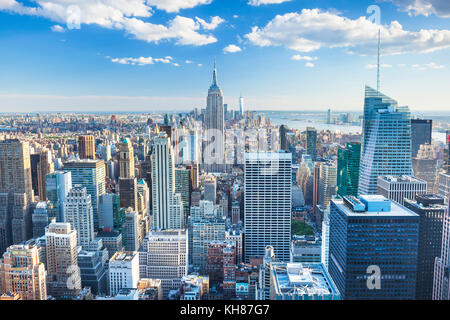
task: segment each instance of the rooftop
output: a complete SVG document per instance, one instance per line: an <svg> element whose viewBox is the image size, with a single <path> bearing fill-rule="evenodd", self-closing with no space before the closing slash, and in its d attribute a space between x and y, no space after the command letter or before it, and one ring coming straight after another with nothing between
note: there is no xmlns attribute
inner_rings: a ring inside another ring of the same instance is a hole
<svg viewBox="0 0 450 320"><path fill-rule="evenodd" d="M413 176L409 176L405 175L401 176L394 176L388 175L386 176L379 176L378 179L380 179L390 183L425 183L425 181L420 179Z"/></svg>

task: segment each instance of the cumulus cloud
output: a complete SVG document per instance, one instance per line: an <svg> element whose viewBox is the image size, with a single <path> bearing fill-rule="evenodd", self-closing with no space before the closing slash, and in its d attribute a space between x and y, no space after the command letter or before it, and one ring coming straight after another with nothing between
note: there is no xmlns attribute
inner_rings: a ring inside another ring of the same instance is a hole
<svg viewBox="0 0 450 320"><path fill-rule="evenodd" d="M312 68L316 67L315 66L313 63L309 62L308 61L305 65L305 67Z"/></svg>
<svg viewBox="0 0 450 320"><path fill-rule="evenodd" d="M429 62L431 63L423 64L424 65L416 64L412 65L412 67L413 69L422 70L437 69L435 70L444 69L445 67L444 65L440 65L434 62Z"/></svg>
<svg viewBox="0 0 450 320"><path fill-rule="evenodd" d="M291 58L291 60L298 61L303 60L310 61L314 61L319 59L316 57L304 56L300 55L296 54L298 55L293 55Z"/></svg>
<svg viewBox="0 0 450 320"><path fill-rule="evenodd" d="M450 17L450 1L446 0L383 0L388 1L393 3L399 7L402 11L406 11L411 15L416 15L414 16L421 15L428 16L434 14L438 16L445 17Z"/></svg>
<svg viewBox="0 0 450 320"><path fill-rule="evenodd" d="M253 26L251 33L244 35L248 40L255 45L263 47L268 46L282 46L300 52L311 52L323 48L345 48L350 53L358 53L362 55L377 54L377 37L380 27L364 17L356 19L350 19L335 13L322 11L318 9L304 9L299 13L289 13L276 16L263 27ZM450 30L423 29L418 31L405 31L399 22L395 21L389 25L381 26L382 50L383 55L388 55L408 53L426 53L450 47Z"/></svg>
<svg viewBox="0 0 450 320"><path fill-rule="evenodd" d="M61 33L66 31L65 30L62 26L58 25L54 25L50 28L53 32L57 32Z"/></svg>
<svg viewBox="0 0 450 320"><path fill-rule="evenodd" d="M243 50L239 47L233 44L231 44L227 46L223 49L224 53L234 53L242 51Z"/></svg>
<svg viewBox="0 0 450 320"><path fill-rule="evenodd" d="M280 4L285 2L289 2L293 0L250 0L248 3L249 5L254 6L259 6L269 4Z"/></svg>
<svg viewBox="0 0 450 320"><path fill-rule="evenodd" d="M195 18L200 25L206 30L213 30L217 28L221 23L225 22L225 20L218 16L216 16L211 18L211 22L209 23L204 20L200 18L196 17Z"/></svg>
<svg viewBox="0 0 450 320"><path fill-rule="evenodd" d="M171 20L166 25L147 22L141 19L151 17L153 13L152 6L162 5L162 9L170 11L178 8L210 2L205 0L172 1L122 0L34 0L36 5L32 7L24 5L16 0L0 0L0 9L11 13L38 16L46 18L61 24L67 24L69 29L69 24L95 24L105 28L122 30L137 39L149 42L158 42L164 40L174 40L177 44L192 45L205 45L218 41L215 37L201 31L209 31L218 21L218 17L212 19L211 23L202 24L201 22L186 17L178 16ZM183 7L181 2L185 3Z"/></svg>
<svg viewBox="0 0 450 320"><path fill-rule="evenodd" d="M156 63L171 64L175 66L179 66L180 65L174 62L172 57L171 56L167 56L163 58L144 57L134 58L130 57L120 58L111 58L111 61L115 63L127 65L136 65L140 66L151 65Z"/></svg>

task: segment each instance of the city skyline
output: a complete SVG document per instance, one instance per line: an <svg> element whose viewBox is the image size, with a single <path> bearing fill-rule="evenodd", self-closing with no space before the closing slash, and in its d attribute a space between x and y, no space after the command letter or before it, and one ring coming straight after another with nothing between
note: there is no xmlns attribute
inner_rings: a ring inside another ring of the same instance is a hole
<svg viewBox="0 0 450 320"><path fill-rule="evenodd" d="M412 112L424 110L446 110L449 97L445 87L450 41L449 5L427 0L413 6L411 1L360 1L356 4L343 1L294 0L290 1L233 1L225 3L217 0L172 1L136 0L122 5L109 1L102 1L101 11L92 9L98 0L91 2L50 0L56 9L44 7L41 0L31 2L5 0L0 2L0 38L8 49L1 52L0 57L4 71L0 79L0 108L22 112L43 111L151 111L169 108L182 111L205 107L204 84L209 82L214 56L217 60L225 102L232 110L238 110L240 94L244 97L247 110L325 110L329 108L345 111L360 110L363 100L361 89L366 84L375 87L377 32L381 29L381 91L398 99L401 105L408 105ZM370 5L380 6L381 28L373 21L373 13L366 13ZM68 17L79 8L79 26ZM306 30L311 23L317 27Z"/></svg>

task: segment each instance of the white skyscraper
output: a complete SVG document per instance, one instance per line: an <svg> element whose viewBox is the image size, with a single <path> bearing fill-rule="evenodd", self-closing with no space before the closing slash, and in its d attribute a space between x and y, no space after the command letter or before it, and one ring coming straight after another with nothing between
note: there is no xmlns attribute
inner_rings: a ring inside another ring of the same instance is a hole
<svg viewBox="0 0 450 320"><path fill-rule="evenodd" d="M161 279L165 298L171 290L175 290L180 287L181 279L187 275L188 267L188 238L186 230L166 230L164 231L150 231L145 238L139 253L140 277L142 278Z"/></svg>
<svg viewBox="0 0 450 320"><path fill-rule="evenodd" d="M206 113L207 145L204 151L204 161L208 171L216 172L220 172L224 170L225 166L224 130L224 108L222 91L217 83L217 74L216 65L214 62L213 82L208 91Z"/></svg>
<svg viewBox="0 0 450 320"><path fill-rule="evenodd" d="M289 153L247 153L245 161L245 172L244 179L245 183L244 204L245 246L245 261L248 262L250 257L255 256L264 256L266 246L271 246L274 248L278 258L283 261L289 261L290 257L291 222L292 174L292 155Z"/></svg>
<svg viewBox="0 0 450 320"><path fill-rule="evenodd" d="M174 158L173 149L170 140L164 133L154 139L154 149L152 159L152 209L153 211L151 224L151 228L155 230L174 229L180 229L184 227L184 216L183 207L180 194L175 194L175 181Z"/></svg>
<svg viewBox="0 0 450 320"><path fill-rule="evenodd" d="M243 98L241 93L239 100L239 111L241 116L244 116L244 98Z"/></svg>
<svg viewBox="0 0 450 320"><path fill-rule="evenodd" d="M77 238L78 244L84 247L89 245L94 238L94 232L93 211L91 199L91 195L87 194L87 190L79 185L75 185L68 194L66 202L64 204L64 213L65 217L64 221L70 223L72 228L77 231Z"/></svg>

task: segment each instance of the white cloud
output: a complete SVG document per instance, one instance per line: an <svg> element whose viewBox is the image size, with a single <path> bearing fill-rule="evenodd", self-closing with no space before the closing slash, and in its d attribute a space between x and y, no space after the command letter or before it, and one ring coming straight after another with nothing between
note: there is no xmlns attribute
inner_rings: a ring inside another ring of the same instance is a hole
<svg viewBox="0 0 450 320"><path fill-rule="evenodd" d="M312 68L316 67L315 66L313 63L309 62L307 62L306 64L305 62L305 67Z"/></svg>
<svg viewBox="0 0 450 320"><path fill-rule="evenodd" d="M431 63L423 64L424 65L416 64L412 65L412 68L418 70L426 70L433 69L440 70L438 69L443 69L446 67L443 65L438 65L438 64L434 62L429 62Z"/></svg>
<svg viewBox="0 0 450 320"><path fill-rule="evenodd" d="M201 32L209 29L217 22L217 18L210 23L205 25L190 18L178 16L169 21L166 25L147 22L141 19L151 17L153 13L152 5L158 7L159 3L165 10L173 10L202 3L209 3L209 0L168 1L126 0L33 0L37 4L31 8L15 0L0 0L0 10L7 11L11 13L40 16L61 24L67 24L76 22L80 24L95 24L105 28L122 30L140 40L151 42L158 42L164 40L175 40L177 44L201 46L218 41L214 36Z"/></svg>
<svg viewBox="0 0 450 320"><path fill-rule="evenodd" d="M193 8L199 5L209 4L213 1L211 0L147 0L147 4L151 6L154 6L159 9L164 11L173 13L174 12L179 12L180 9L186 9Z"/></svg>
<svg viewBox="0 0 450 320"><path fill-rule="evenodd" d="M314 61L319 59L316 57L304 56L297 54L298 55L293 55L291 58L291 60L298 61L303 60L310 61Z"/></svg>
<svg viewBox="0 0 450 320"><path fill-rule="evenodd" d="M363 17L353 20L334 13L321 11L320 9L304 9L299 13L289 13L282 15L278 15L263 27L253 27L251 33L244 35L250 42L259 46L283 46L299 52L311 52L323 48L345 48L351 53L358 53L364 55L377 53L377 35L380 27ZM382 49L382 54L387 55L407 53L426 53L450 47L450 30L443 30L423 29L417 32L404 30L400 23L394 21L390 25L381 27Z"/></svg>
<svg viewBox="0 0 450 320"><path fill-rule="evenodd" d="M60 33L65 32L65 28L61 27L63 26L57 25L53 25L50 29L54 32L58 32Z"/></svg>
<svg viewBox="0 0 450 320"><path fill-rule="evenodd" d="M420 15L429 16L433 14L443 17L450 17L450 1L446 0L383 0L385 1L389 1L393 3L399 7L403 11L409 12L407 14L418 16L416 15Z"/></svg>
<svg viewBox="0 0 450 320"><path fill-rule="evenodd" d="M130 57L120 58L112 58L111 61L115 63L127 65L136 65L140 66L151 65L156 63L171 64L175 66L179 66L180 65L174 62L173 63L173 58L169 56L167 56L163 58L143 57L135 58Z"/></svg>
<svg viewBox="0 0 450 320"><path fill-rule="evenodd" d="M208 23L204 20L200 18L196 17L195 18L205 30L213 30L217 28L221 23L225 22L225 20L218 16L216 16L211 18L211 22L209 23Z"/></svg>
<svg viewBox="0 0 450 320"><path fill-rule="evenodd" d="M280 4L285 2L289 2L293 0L249 0L248 4L252 6L259 6L269 4Z"/></svg>
<svg viewBox="0 0 450 320"><path fill-rule="evenodd" d="M186 60L185 62L186 64L190 64L193 62L190 60Z"/></svg>
<svg viewBox="0 0 450 320"><path fill-rule="evenodd" d="M234 53L242 51L243 50L239 47L233 44L231 44L227 46L223 49L224 53Z"/></svg>
<svg viewBox="0 0 450 320"><path fill-rule="evenodd" d="M201 64L196 65L199 67L200 67L204 66Z"/></svg>

